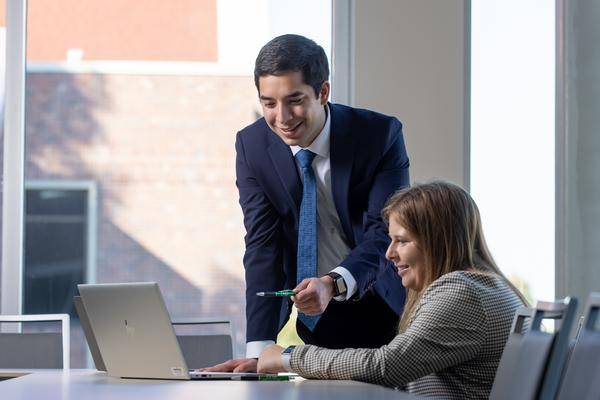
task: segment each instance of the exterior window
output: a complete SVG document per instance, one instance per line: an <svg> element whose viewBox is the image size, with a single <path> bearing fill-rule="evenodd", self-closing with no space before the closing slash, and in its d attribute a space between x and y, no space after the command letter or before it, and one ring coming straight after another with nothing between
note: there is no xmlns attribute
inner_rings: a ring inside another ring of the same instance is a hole
<svg viewBox="0 0 600 400"><path fill-rule="evenodd" d="M331 2L318 0L294 1L267 1L258 8L255 3L202 0L190 2L127 2L126 6L98 0L85 1L85 7L74 7L70 0L31 0L23 4L27 23L22 28L26 57L24 105L24 178L26 182L24 225L23 271L8 271L13 266L3 267L3 284L20 290L2 291L12 309L30 313L67 312L74 316L71 301L78 283L154 281L159 283L168 311L173 318L201 316L231 319L240 328L235 334L236 348L242 353L245 341L243 242L244 230L235 183L235 133L261 115L253 77L254 61L260 48L270 39L284 33L300 33L322 44L327 54L331 54ZM71 327L71 366L77 368L90 366L81 329ZM93 188L80 184L94 182Z"/></svg>
<svg viewBox="0 0 600 400"><path fill-rule="evenodd" d="M34 189L26 189L26 200L24 270L24 313L29 314L54 313L67 313L76 318L72 299L76 292L76 285L86 281L88 205L88 190Z"/></svg>
<svg viewBox="0 0 600 400"><path fill-rule="evenodd" d="M555 148L554 104L555 72L555 2L548 1L490 0L474 0L471 11L471 192L480 209L487 241L498 265L531 301L554 299L555 211Z"/></svg>

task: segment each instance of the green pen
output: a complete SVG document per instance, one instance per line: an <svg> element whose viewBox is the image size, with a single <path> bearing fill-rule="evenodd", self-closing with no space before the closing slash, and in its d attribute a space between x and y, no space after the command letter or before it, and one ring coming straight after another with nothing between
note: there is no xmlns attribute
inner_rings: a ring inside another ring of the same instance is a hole
<svg viewBox="0 0 600 400"><path fill-rule="evenodd" d="M270 376L259 376L258 379L260 381L288 381L293 379L294 378L288 375L277 375L273 376L269 375Z"/></svg>
<svg viewBox="0 0 600 400"><path fill-rule="evenodd" d="M292 290L280 290L282 291L262 292L257 292L256 294L257 296L266 297L287 297L294 296L296 293Z"/></svg>

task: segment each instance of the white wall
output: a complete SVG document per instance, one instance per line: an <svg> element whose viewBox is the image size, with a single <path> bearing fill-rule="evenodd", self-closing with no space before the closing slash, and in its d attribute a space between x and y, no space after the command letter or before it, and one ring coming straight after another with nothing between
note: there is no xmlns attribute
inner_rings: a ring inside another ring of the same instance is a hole
<svg viewBox="0 0 600 400"><path fill-rule="evenodd" d="M468 0L380 0L376 1L356 0L354 4L353 87L353 102L355 106L371 109L398 117L404 126L404 132L411 163L411 182L429 180L436 177L443 178L468 187L469 135L468 111L469 107L468 72Z"/></svg>

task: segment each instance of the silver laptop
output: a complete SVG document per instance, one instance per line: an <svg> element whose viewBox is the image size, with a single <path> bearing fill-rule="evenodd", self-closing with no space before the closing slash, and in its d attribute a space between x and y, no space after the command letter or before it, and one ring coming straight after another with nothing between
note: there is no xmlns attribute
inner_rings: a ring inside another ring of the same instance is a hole
<svg viewBox="0 0 600 400"><path fill-rule="evenodd" d="M83 331L91 354L93 359L94 364L99 371L107 371L103 361L102 356L98 347L96 339L90 325L89 319L86 311L80 296L74 296L74 305Z"/></svg>
<svg viewBox="0 0 600 400"><path fill-rule="evenodd" d="M108 374L115 377L130 378L173 379L185 380L194 379L260 380L285 379L275 374L239 373L207 373L188 369L175 334L171 321L157 283L142 283L98 284L79 284L78 288L88 317L90 326L96 341Z"/></svg>

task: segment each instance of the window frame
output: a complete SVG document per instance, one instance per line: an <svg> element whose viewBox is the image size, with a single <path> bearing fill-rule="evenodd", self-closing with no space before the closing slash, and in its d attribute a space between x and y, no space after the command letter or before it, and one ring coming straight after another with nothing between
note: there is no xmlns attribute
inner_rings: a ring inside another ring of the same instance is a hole
<svg viewBox="0 0 600 400"><path fill-rule="evenodd" d="M98 233L97 229L98 219L98 206L97 187L96 182L89 180L26 180L24 190L33 190L86 191L86 245L86 256L84 272L85 274L85 279L83 283L96 283L97 279L97 245Z"/></svg>
<svg viewBox="0 0 600 400"><path fill-rule="evenodd" d="M6 0L6 56L4 128L4 164L2 184L3 197L2 210L2 256L0 302L0 313L6 315L22 314L23 294L23 238L24 196L24 172L25 140L24 136L25 114L25 60L26 14L27 0ZM16 327L12 326L2 330L12 332L20 330L20 326Z"/></svg>

